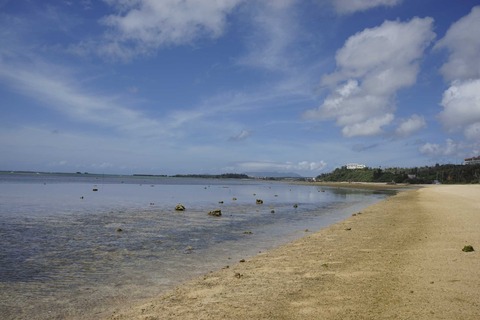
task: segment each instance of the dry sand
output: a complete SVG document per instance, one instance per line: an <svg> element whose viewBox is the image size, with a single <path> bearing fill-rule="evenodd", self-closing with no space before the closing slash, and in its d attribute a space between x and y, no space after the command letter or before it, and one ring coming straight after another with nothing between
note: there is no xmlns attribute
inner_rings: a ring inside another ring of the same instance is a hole
<svg viewBox="0 0 480 320"><path fill-rule="evenodd" d="M142 305L127 308L112 315L108 319L338 319L480 319L480 185L465 186L431 186L415 190L408 190L366 209L362 213L292 243L196 279ZM466 245L472 245L477 251L468 253L461 250Z"/></svg>

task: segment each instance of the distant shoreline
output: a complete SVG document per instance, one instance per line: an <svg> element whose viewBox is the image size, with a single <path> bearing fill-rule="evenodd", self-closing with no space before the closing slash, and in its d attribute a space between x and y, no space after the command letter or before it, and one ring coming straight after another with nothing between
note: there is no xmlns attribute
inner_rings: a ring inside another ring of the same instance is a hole
<svg viewBox="0 0 480 320"><path fill-rule="evenodd" d="M313 185L329 187L336 188L351 188L358 189L379 190L412 189L420 188L425 185L400 184L379 183L369 182L309 182L308 185Z"/></svg>

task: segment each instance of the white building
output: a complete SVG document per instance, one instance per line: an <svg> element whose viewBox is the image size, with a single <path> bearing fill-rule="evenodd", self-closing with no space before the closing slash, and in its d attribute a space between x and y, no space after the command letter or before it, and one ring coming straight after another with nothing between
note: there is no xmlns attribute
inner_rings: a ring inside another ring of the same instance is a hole
<svg viewBox="0 0 480 320"><path fill-rule="evenodd" d="M350 163L346 165L346 168L350 170L358 169L362 169L366 168L366 165L362 164L352 163Z"/></svg>
<svg viewBox="0 0 480 320"><path fill-rule="evenodd" d="M464 159L464 163L465 165L472 164L480 164L480 156L476 156L478 157L466 158Z"/></svg>

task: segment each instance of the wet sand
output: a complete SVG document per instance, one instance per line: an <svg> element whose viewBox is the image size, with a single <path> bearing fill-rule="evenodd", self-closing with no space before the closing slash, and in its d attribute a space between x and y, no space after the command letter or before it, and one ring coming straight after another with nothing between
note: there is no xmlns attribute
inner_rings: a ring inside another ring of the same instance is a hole
<svg viewBox="0 0 480 320"><path fill-rule="evenodd" d="M331 319L480 319L480 231L480 185L445 186L439 185L404 191L395 196L370 207L343 221L289 244L234 264L191 281L141 305L129 306L110 315L108 319ZM473 245L475 252L462 252L464 245Z"/></svg>

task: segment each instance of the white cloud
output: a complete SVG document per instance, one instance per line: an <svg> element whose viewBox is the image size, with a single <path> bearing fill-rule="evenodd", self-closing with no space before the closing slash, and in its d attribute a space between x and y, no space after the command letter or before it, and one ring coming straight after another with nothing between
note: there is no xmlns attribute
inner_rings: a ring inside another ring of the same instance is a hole
<svg viewBox="0 0 480 320"><path fill-rule="evenodd" d="M420 116L415 114L410 117L410 118L403 121L400 124L397 128L395 132L398 136L402 136L403 137L408 136L412 134L425 127L426 127L426 122L423 116Z"/></svg>
<svg viewBox="0 0 480 320"><path fill-rule="evenodd" d="M297 165L298 170L307 170L314 171L321 170L327 165L324 161L316 162L300 161Z"/></svg>
<svg viewBox="0 0 480 320"><path fill-rule="evenodd" d="M448 49L450 54L447 62L441 67L441 71L445 79L451 82L450 87L444 92L441 104L443 108L439 115L439 119L447 130L452 131L462 131L467 139L474 141L478 141L480 136L480 39L478 36L478 30L480 30L480 5L473 8L469 14L461 18L450 27L445 36L437 43L436 48L444 48Z"/></svg>
<svg viewBox="0 0 480 320"><path fill-rule="evenodd" d="M237 163L236 166L239 170L256 172L255 171L311 171L318 171L323 169L327 164L323 161L317 162L305 161L301 161L297 163L289 162L281 163L277 162L255 161L245 162Z"/></svg>
<svg viewBox="0 0 480 320"><path fill-rule="evenodd" d="M438 144L430 143L426 143L421 146L420 145L419 151L423 154L425 154L431 156L433 155L437 156L442 154L443 152L441 146Z"/></svg>
<svg viewBox="0 0 480 320"><path fill-rule="evenodd" d="M346 137L375 135L381 133L383 127L391 123L394 118L395 102L395 94L400 89L410 86L415 83L419 67L418 63L425 49L436 35L432 32L433 18L415 18L408 22L386 21L378 27L364 30L350 37L336 55L338 71L322 77L322 86L333 87L333 91L328 95L321 106L315 109L309 110L304 114L304 118L323 120L335 119L337 125L342 127L342 132Z"/></svg>
<svg viewBox="0 0 480 320"><path fill-rule="evenodd" d="M456 22L450 27L445 36L436 44L436 48L447 48L450 54L448 61L441 67L441 72L445 79L450 81L457 80L464 80L480 78L480 39L478 32L480 29L480 6L475 6L470 13Z"/></svg>
<svg viewBox="0 0 480 320"><path fill-rule="evenodd" d="M359 11L364 11L380 6L384 6L391 7L399 4L404 0L332 0L333 5L335 9L339 13L346 14L350 14Z"/></svg>
<svg viewBox="0 0 480 320"><path fill-rule="evenodd" d="M105 0L108 4L117 10L118 14L112 14L103 18L102 22L108 29L106 36L106 42L99 48L104 55L127 59L137 54L147 54L163 46L188 44L197 39L203 37L216 38L223 34L226 27L226 16L243 0L226 0L208 1L186 0Z"/></svg>
<svg viewBox="0 0 480 320"><path fill-rule="evenodd" d="M342 130L342 134L346 137L363 136L367 136L376 135L382 133L382 127L388 125L394 119L394 115L390 113L385 114L380 116L370 118L362 122L357 122L353 124L349 125L345 125Z"/></svg>
<svg viewBox="0 0 480 320"><path fill-rule="evenodd" d="M426 143L420 146L419 151L423 154L433 157L444 156L451 156L458 155L459 151L465 147L451 139L447 139L445 145L443 145L432 143Z"/></svg>
<svg viewBox="0 0 480 320"><path fill-rule="evenodd" d="M469 125L465 128L464 133L467 139L471 140L472 141L476 141L480 142L480 122L476 122L476 123Z"/></svg>
<svg viewBox="0 0 480 320"><path fill-rule="evenodd" d="M379 83L384 80L390 81L394 81L400 85L404 83L409 84L412 78L411 73L417 70L412 70L412 66L416 65L417 60L421 58L424 50L436 35L432 31L433 19L429 18L414 18L408 22L403 23L399 21L386 21L380 26L373 28L368 28L350 37L336 55L337 66L340 67L340 71L324 78L324 84L331 84L330 78L336 78L363 77L368 76ZM398 74L407 79L392 79L392 76L396 76ZM407 68L406 72L403 70Z"/></svg>
<svg viewBox="0 0 480 320"><path fill-rule="evenodd" d="M439 115L439 119L448 130L455 131L463 131L467 136L472 137L474 131L471 126L477 127L480 123L480 79L475 80L459 81L453 82L451 86L444 92L441 104L444 109Z"/></svg>

